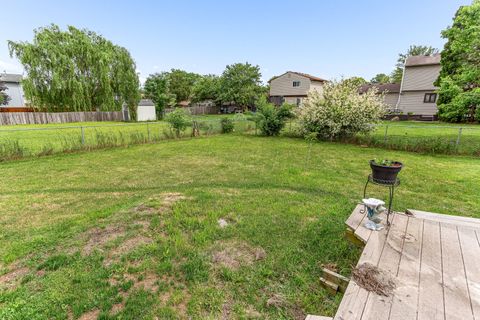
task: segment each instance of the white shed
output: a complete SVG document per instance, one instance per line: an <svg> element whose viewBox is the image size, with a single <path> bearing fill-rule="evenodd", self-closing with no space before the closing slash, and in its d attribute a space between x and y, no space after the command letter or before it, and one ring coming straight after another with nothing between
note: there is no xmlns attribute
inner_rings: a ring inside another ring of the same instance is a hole
<svg viewBox="0 0 480 320"><path fill-rule="evenodd" d="M147 99L141 99L137 107L137 121L153 121L157 120L156 114L155 107L154 103L151 100Z"/></svg>

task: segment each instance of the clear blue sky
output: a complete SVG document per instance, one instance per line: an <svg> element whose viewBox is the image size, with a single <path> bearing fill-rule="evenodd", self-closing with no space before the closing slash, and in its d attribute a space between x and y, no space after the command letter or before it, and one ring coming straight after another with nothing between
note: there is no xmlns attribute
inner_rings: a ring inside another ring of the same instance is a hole
<svg viewBox="0 0 480 320"><path fill-rule="evenodd" d="M440 35L441 30L451 24L453 15L459 6L471 3L471 0L411 0L397 1L375 0L338 0L334 1L308 0L214 0L128 1L94 0L61 1L37 0L33 1L15 0L2 2L0 24L0 71L17 72L22 70L18 62L9 58L6 40L31 41L34 28L54 23L63 27L70 25L91 29L129 50L143 79L151 73L174 68L179 68L203 74L211 73L220 74L227 64L246 61L260 65L264 80L288 70L299 71L330 79L357 75L369 79L377 73L388 73L393 69L398 53L406 50L410 44L423 44L443 48L444 41Z"/></svg>

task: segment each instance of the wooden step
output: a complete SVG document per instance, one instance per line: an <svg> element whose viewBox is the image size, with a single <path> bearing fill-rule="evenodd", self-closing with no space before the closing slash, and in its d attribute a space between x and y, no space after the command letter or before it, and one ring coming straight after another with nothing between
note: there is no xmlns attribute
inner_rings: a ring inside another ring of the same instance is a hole
<svg viewBox="0 0 480 320"><path fill-rule="evenodd" d="M334 295L338 292L339 286L336 284L330 281L329 281L322 277L320 277L320 282L321 286L327 290L330 294Z"/></svg>
<svg viewBox="0 0 480 320"><path fill-rule="evenodd" d="M320 316L312 315L306 315L308 316L304 319L307 320L333 320L333 318L331 317Z"/></svg>

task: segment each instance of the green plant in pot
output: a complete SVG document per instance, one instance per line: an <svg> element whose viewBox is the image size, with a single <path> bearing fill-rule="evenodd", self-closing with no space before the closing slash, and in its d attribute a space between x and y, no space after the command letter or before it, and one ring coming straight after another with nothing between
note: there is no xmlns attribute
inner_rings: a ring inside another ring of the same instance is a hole
<svg viewBox="0 0 480 320"><path fill-rule="evenodd" d="M375 160L370 160L370 166L372 170L372 177L375 182L387 184L393 184L396 180L398 174L401 170L403 166L402 162L384 159L379 161L374 159Z"/></svg>

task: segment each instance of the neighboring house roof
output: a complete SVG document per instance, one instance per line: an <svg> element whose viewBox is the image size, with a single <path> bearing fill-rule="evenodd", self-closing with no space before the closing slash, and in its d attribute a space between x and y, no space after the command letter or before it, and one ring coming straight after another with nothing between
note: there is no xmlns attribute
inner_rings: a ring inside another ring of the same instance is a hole
<svg viewBox="0 0 480 320"><path fill-rule="evenodd" d="M291 73L299 75L307 78L311 80L311 81L326 82L327 82L327 80L319 77L313 76L309 74L298 72L290 71L288 71L278 76L276 76L272 78L268 81L269 83L273 80L282 76L288 73Z"/></svg>
<svg viewBox="0 0 480 320"><path fill-rule="evenodd" d="M16 83L20 83L23 77L21 74L16 74L0 73L0 81L5 82Z"/></svg>
<svg viewBox="0 0 480 320"><path fill-rule="evenodd" d="M152 100L148 99L141 99L138 104L138 106L154 106L154 104Z"/></svg>
<svg viewBox="0 0 480 320"><path fill-rule="evenodd" d="M417 66L432 65L436 65L440 64L441 56L440 54L434 54L436 55L427 56L423 55L413 56L408 57L405 63L405 67Z"/></svg>
<svg viewBox="0 0 480 320"><path fill-rule="evenodd" d="M183 101L178 102L177 106L178 105L182 107L188 107L190 105L190 101L183 100Z"/></svg>
<svg viewBox="0 0 480 320"><path fill-rule="evenodd" d="M399 83L390 83L386 84L367 84L360 86L359 91L359 93L364 93L373 88L377 88L378 92L381 93L385 92L392 93L399 93L400 91L401 84Z"/></svg>

